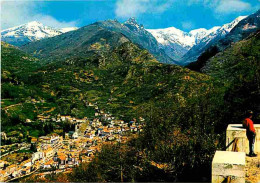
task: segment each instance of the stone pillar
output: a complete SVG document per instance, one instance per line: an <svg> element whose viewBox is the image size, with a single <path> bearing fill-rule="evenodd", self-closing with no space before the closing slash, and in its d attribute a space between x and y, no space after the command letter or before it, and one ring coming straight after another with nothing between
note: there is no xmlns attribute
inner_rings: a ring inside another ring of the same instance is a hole
<svg viewBox="0 0 260 183"><path fill-rule="evenodd" d="M240 152L220 151L216 151L215 155L212 162L212 183L221 183L230 179L232 183L245 183L245 154L244 152Z"/></svg>

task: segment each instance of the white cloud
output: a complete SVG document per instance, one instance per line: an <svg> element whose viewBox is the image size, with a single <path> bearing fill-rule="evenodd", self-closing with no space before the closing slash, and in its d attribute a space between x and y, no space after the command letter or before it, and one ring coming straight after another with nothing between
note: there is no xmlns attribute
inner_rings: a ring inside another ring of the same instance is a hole
<svg viewBox="0 0 260 183"><path fill-rule="evenodd" d="M27 23L31 21L38 21L46 25L59 28L75 26L77 25L77 21L72 21L68 22L64 21L60 21L49 15L47 15L43 14L38 11L41 7L41 3L38 3L34 1L1 1L1 28L2 30L8 28L15 26L16 26Z"/></svg>
<svg viewBox="0 0 260 183"><path fill-rule="evenodd" d="M134 16L136 17L141 14L148 12L153 12L151 13L158 12L163 12L170 6L171 6L174 0L117 0L116 4L116 8L115 12L117 17L124 18L132 17Z"/></svg>
<svg viewBox="0 0 260 183"><path fill-rule="evenodd" d="M175 0L117 0L116 4L116 8L115 12L117 17L124 18L133 17L133 16L137 17L141 14L146 13L158 13L166 11L170 6L175 5L179 5L177 4L181 1ZM251 10L253 8L251 4L242 0L183 0L183 2L185 2L187 6L196 5L201 5L205 8L211 9L216 15L216 16L223 15L231 14L241 12L247 12Z"/></svg>
<svg viewBox="0 0 260 183"><path fill-rule="evenodd" d="M53 17L48 15L47 15L38 14L34 16L34 19L44 24L45 25L46 25L58 28L71 27L76 27L77 23L77 21L68 21L70 22L63 21L59 21Z"/></svg>
<svg viewBox="0 0 260 183"><path fill-rule="evenodd" d="M234 13L247 11L251 9L253 9L252 8L251 4L242 0L187 0L187 3L188 5L199 4L203 5L205 8L209 8L213 10L214 12L218 14L217 17L220 14L232 14Z"/></svg>
<svg viewBox="0 0 260 183"><path fill-rule="evenodd" d="M188 6L195 5L193 4L200 5L201 5L205 7L206 8L215 9L219 2L223 0L186 0Z"/></svg>
<svg viewBox="0 0 260 183"><path fill-rule="evenodd" d="M116 15L119 17L123 17L123 18L127 17L138 16L140 14L144 13L147 9L148 8L144 5L149 1L146 0L142 1L130 0L118 0L116 4Z"/></svg>
<svg viewBox="0 0 260 183"><path fill-rule="evenodd" d="M219 4L217 6L215 10L215 12L223 14L230 14L238 12L242 12L250 10L252 7L250 3L244 2L240 0L221 0Z"/></svg>

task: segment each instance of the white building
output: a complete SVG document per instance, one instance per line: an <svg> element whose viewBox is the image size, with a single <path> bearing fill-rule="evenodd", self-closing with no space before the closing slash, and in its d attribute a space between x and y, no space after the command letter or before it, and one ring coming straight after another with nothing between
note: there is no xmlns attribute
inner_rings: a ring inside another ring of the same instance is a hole
<svg viewBox="0 0 260 183"><path fill-rule="evenodd" d="M42 159L44 156L43 152L35 152L32 156L32 161L33 163L38 160Z"/></svg>

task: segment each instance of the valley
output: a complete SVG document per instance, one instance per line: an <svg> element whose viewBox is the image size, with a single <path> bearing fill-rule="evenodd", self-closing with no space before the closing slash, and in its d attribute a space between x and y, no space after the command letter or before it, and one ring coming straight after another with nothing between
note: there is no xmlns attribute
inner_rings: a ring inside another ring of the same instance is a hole
<svg viewBox="0 0 260 183"><path fill-rule="evenodd" d="M36 22L22 26L23 30L27 29L40 31L39 26L52 32L31 41L14 43L5 39L1 43L1 82L1 177L1 181L40 182L150 182L164 181L168 182L211 181L211 164L215 150L225 150L225 131L228 124L237 123L242 120L248 107L255 112L254 122L259 123L260 70L259 19L259 11L246 17L240 17L229 24L207 30L203 29L194 30L188 33L173 28L154 30L146 29L132 18L123 23L113 20L99 21L80 28L68 28L68 32L57 32ZM196 53L192 63L185 67L181 66L190 63L190 57L180 61L185 55L197 47L203 51ZM10 29L12 33L16 36L16 29ZM26 40L26 34L18 34ZM252 29L244 28L255 25Z"/></svg>

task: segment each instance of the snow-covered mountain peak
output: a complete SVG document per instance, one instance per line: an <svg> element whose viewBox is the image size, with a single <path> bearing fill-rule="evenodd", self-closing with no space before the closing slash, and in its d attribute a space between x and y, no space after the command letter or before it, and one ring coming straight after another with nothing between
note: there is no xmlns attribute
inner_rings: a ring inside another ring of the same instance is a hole
<svg viewBox="0 0 260 183"><path fill-rule="evenodd" d="M208 30L204 28L198 28L200 29L196 29L189 32L189 35L194 38L194 44L195 44L199 43L201 39L208 35L210 30Z"/></svg>
<svg viewBox="0 0 260 183"><path fill-rule="evenodd" d="M168 27L170 28L160 29L156 29L158 31L156 32L165 33L163 34L167 33L173 35L177 35L182 36L187 33L185 33L185 32L181 30L174 27ZM148 29L152 31L155 29L150 29Z"/></svg>
<svg viewBox="0 0 260 183"><path fill-rule="evenodd" d="M32 22L11 28L4 30L1 33L2 37L11 37L9 36L17 37L26 36L32 41L41 39L47 37L52 37L61 34L61 32L51 27L45 26L41 23L36 21L32 21Z"/></svg>
<svg viewBox="0 0 260 183"><path fill-rule="evenodd" d="M189 34L194 35L201 34L202 33L206 33L208 30L204 28L198 28L200 29L195 29L190 31Z"/></svg>
<svg viewBox="0 0 260 183"><path fill-rule="evenodd" d="M37 27L41 27L45 26L41 23L37 21L33 21L31 22L30 22L17 26L6 29L2 31L1 32L9 30L10 32L10 30L14 30L22 28L26 28Z"/></svg>
<svg viewBox="0 0 260 183"><path fill-rule="evenodd" d="M198 29L191 31L188 33L174 27L168 27L170 28L160 29L147 29L157 40L160 43L164 45L170 44L171 43L175 43L180 45L189 49L190 48L194 45L199 38L206 35L207 31L206 29Z"/></svg>
<svg viewBox="0 0 260 183"><path fill-rule="evenodd" d="M161 45L161 47L165 50L170 54L176 51L177 50L182 50L176 54L180 54L177 56L173 56L171 55L175 60L179 58L193 47L203 47L209 43L212 39L218 38L218 39L223 37L227 34L242 20L247 16L240 16L236 18L236 19L229 23L225 24L222 26L217 26L213 27L210 29L201 28L193 30L189 32L185 32L181 30L174 27L172 27L161 29L147 29L156 39Z"/></svg>
<svg viewBox="0 0 260 183"><path fill-rule="evenodd" d="M247 17L248 16L240 16L236 18L236 19L229 23L225 24L222 26L216 26L212 28L209 30L209 34L205 37L201 41L208 42L218 36L218 37L222 37L229 33L240 21Z"/></svg>
<svg viewBox="0 0 260 183"><path fill-rule="evenodd" d="M226 30L226 31L230 32L231 30L232 29L242 20L248 16L240 16L236 18L236 19L229 23L223 25L221 28Z"/></svg>
<svg viewBox="0 0 260 183"><path fill-rule="evenodd" d="M232 30L236 24L245 18L247 17L245 16L240 16L236 18L236 19L229 23L225 24L222 26L216 26L208 30L204 28L200 28L198 29L192 30L189 32L185 32L181 30L174 27L171 27L163 29L147 29L157 40L160 44L164 45L171 44L178 44L188 49L189 49L195 45L200 43L202 40L206 40L206 42L220 34L223 36Z"/></svg>
<svg viewBox="0 0 260 183"><path fill-rule="evenodd" d="M240 16L236 18L233 22L239 22L249 16Z"/></svg>
<svg viewBox="0 0 260 183"><path fill-rule="evenodd" d="M208 34L204 37L196 44L182 57L181 62L185 62L186 64L193 61L197 60L197 59L200 55L202 53L211 46L218 42L220 40L224 38L225 38L226 35L230 33L233 28L242 20L248 16L240 16L236 18L236 19L229 23L225 24L222 26L218 26L214 27L209 30L208 29Z"/></svg>
<svg viewBox="0 0 260 183"><path fill-rule="evenodd" d="M73 27L58 29L48 26L46 26L41 23L37 21L33 21L27 23L1 31L1 36L2 40L14 45L19 46L27 43L45 38L52 37L56 36L69 31L75 30L78 28L74 27Z"/></svg>

